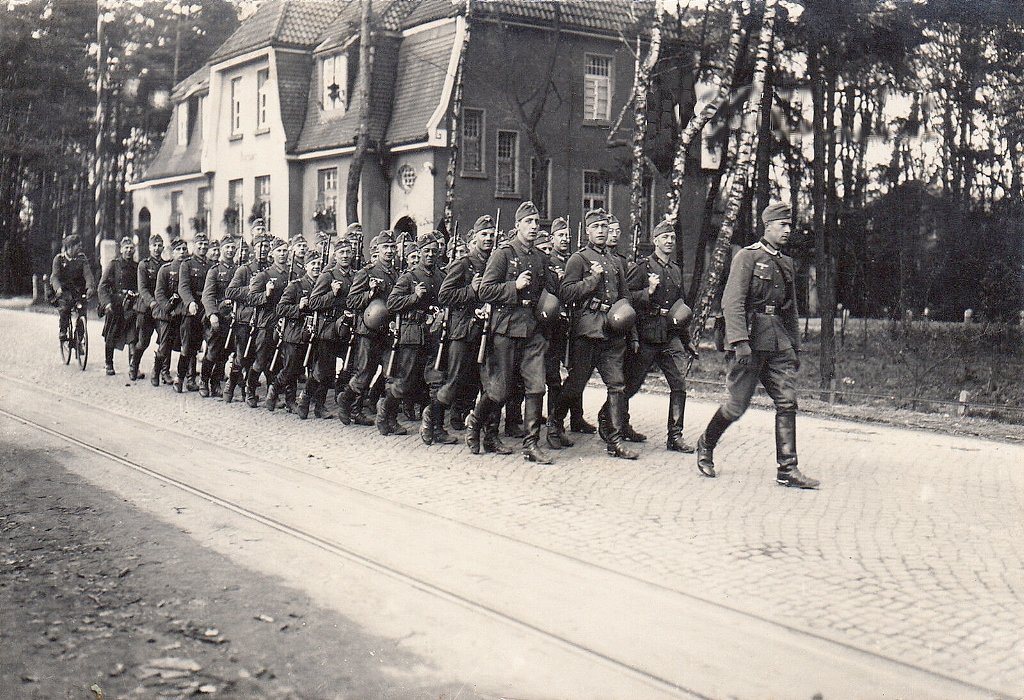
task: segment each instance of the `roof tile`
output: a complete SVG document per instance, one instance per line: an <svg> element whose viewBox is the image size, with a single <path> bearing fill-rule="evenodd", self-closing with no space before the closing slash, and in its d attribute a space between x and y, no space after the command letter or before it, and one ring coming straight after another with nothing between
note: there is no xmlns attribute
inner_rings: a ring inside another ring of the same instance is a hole
<svg viewBox="0 0 1024 700"><path fill-rule="evenodd" d="M231 35L214 53L208 62L212 64L271 44L312 48L318 41L323 31L343 8L340 4L331 0L268 0Z"/></svg>

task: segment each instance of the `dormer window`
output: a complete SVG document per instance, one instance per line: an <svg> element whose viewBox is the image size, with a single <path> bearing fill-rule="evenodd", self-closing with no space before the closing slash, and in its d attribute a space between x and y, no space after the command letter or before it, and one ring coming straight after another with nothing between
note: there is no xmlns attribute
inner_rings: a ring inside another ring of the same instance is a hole
<svg viewBox="0 0 1024 700"><path fill-rule="evenodd" d="M347 105L348 76L347 71L347 55L342 53L326 57L321 60L321 104L324 111L340 110L343 114Z"/></svg>
<svg viewBox="0 0 1024 700"><path fill-rule="evenodd" d="M189 102L186 100L179 103L175 108L176 118L177 145L184 146L188 145L189 133Z"/></svg>

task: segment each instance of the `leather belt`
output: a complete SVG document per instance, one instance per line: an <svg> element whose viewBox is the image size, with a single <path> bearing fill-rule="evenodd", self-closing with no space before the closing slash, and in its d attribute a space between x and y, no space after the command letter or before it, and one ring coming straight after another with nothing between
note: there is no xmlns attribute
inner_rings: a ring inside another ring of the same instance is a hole
<svg viewBox="0 0 1024 700"><path fill-rule="evenodd" d="M777 315L779 308L777 305L772 304L768 304L753 309L753 312L759 314L772 316Z"/></svg>
<svg viewBox="0 0 1024 700"><path fill-rule="evenodd" d="M597 300L593 300L588 303L586 307L588 311L607 312L611 308L611 304L604 303Z"/></svg>
<svg viewBox="0 0 1024 700"><path fill-rule="evenodd" d="M536 301L529 299L524 299L520 300L520 305L524 307L529 307L535 305Z"/></svg>
<svg viewBox="0 0 1024 700"><path fill-rule="evenodd" d="M657 313L657 315L663 317L667 316L670 310L670 308L658 308Z"/></svg>

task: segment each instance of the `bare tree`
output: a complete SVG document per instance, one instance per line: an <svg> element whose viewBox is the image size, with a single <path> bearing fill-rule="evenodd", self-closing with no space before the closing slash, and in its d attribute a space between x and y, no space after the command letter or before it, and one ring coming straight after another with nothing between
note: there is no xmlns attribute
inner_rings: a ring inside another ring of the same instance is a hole
<svg viewBox="0 0 1024 700"><path fill-rule="evenodd" d="M349 169L346 190L346 222L351 223L359 221L358 197L362 170L370 145L369 121L370 107L370 91L372 66L371 25L372 0L361 0L360 34L358 87L360 96L359 121L356 144Z"/></svg>

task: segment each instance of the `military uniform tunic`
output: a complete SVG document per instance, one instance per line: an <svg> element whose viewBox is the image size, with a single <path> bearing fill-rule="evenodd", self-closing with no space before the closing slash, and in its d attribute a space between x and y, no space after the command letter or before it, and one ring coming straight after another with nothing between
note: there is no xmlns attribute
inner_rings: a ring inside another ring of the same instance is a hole
<svg viewBox="0 0 1024 700"><path fill-rule="evenodd" d="M207 322L206 335L207 349L204 355L202 374L204 379L213 379L219 381L223 376L225 363L230 349L226 347L234 310L238 305L227 296L227 291L238 266L232 261L222 260L210 267L207 273L202 292L202 304ZM218 317L219 326L215 331L209 319L215 315Z"/></svg>
<svg viewBox="0 0 1024 700"><path fill-rule="evenodd" d="M156 305L155 296L156 281L159 270L164 263L162 258L150 256L138 263L137 270L137 283L138 297L136 302L137 318L137 332L136 355L140 357L150 343L153 332L157 330L157 322L154 315Z"/></svg>
<svg viewBox="0 0 1024 700"><path fill-rule="evenodd" d="M744 366L733 361L726 378L730 397L721 410L726 419L735 420L746 411L759 380L773 401L779 414L795 413L797 406L794 382L796 357L800 344L793 260L773 248L763 240L742 249L734 257L723 296L722 306L725 322L726 341L734 351L737 343L748 342L753 352L749 364ZM779 463L784 466L796 464L795 445L792 445L793 455L779 453Z"/></svg>
<svg viewBox="0 0 1024 700"><path fill-rule="evenodd" d="M482 376L483 390L491 400L498 404L506 402L512 382L521 378L526 395L543 395L545 390L544 377L544 355L548 342L538 328L535 310L542 289L558 296L559 282L549 263L547 256L537 248L525 245L517 236L493 252L489 258L478 292L481 301L490 303L492 308L490 323L492 337L484 365ZM524 270L532 272L530 282L523 290L516 289L516 280Z"/></svg>
<svg viewBox="0 0 1024 700"><path fill-rule="evenodd" d="M121 350L127 345L133 346L137 340L136 316L137 284L137 273L134 261L115 257L102 273L98 290L100 308L104 309L109 303L111 310L104 313L103 335L108 349L108 360L114 348Z"/></svg>
<svg viewBox="0 0 1024 700"><path fill-rule="evenodd" d="M347 299L353 280L353 272L350 267L342 268L335 264L331 268L321 272L311 293L310 308L317 313L318 320L314 376L319 382L328 384L334 381L336 361L338 357L344 357L353 338L354 314L348 309ZM336 293L332 286L332 282L339 282L340 286Z"/></svg>
<svg viewBox="0 0 1024 700"><path fill-rule="evenodd" d="M483 321L478 315L483 304L472 284L474 277L484 273L489 255L478 249L473 249L465 257L450 263L438 294L439 304L449 309L447 360L445 380L437 395L438 400L446 406L455 406L461 410L469 410L480 388L480 370L476 362L481 338Z"/></svg>
<svg viewBox="0 0 1024 700"><path fill-rule="evenodd" d="M393 265L381 259L372 265L364 267L354 277L347 301L349 307L355 314L355 331L358 337L354 365L354 371L349 386L354 393L361 396L367 392L375 374L379 368L386 365L386 356L389 349L389 341L387 325L376 331L370 330L363 321L362 314L374 297L386 301L397 280L399 274ZM370 288L370 278L378 280L378 285L375 289Z"/></svg>
<svg viewBox="0 0 1024 700"><path fill-rule="evenodd" d="M397 317L400 330L392 372L388 382L392 396L398 399L410 399L420 395L425 385L431 397L435 398L443 378L440 372L433 369L437 348L437 337L431 330L438 314L438 292L444 277L440 269L427 267L421 263L400 276L387 299L388 310ZM427 288L423 296L416 296L415 289L417 284L422 284Z"/></svg>
<svg viewBox="0 0 1024 700"><path fill-rule="evenodd" d="M664 262L654 253L641 260L631 269L627 280L630 291L631 302L637 313L637 330L639 349L632 362L626 362L626 396L631 397L639 391L649 370L656 364L662 369L671 391L686 391L685 377L687 358L685 345L689 340L688 330L676 329L672 327L667 314L675 303L684 297L682 270L673 258ZM654 292L650 294L648 281L650 273L659 276L659 283Z"/></svg>
<svg viewBox="0 0 1024 700"><path fill-rule="evenodd" d="M204 309L201 301L206 278L210 266L206 258L193 255L184 259L181 264L178 282L178 288L182 308L181 339L182 355L190 362L197 356L202 345ZM193 304L197 305L195 313L189 313L189 307Z"/></svg>

